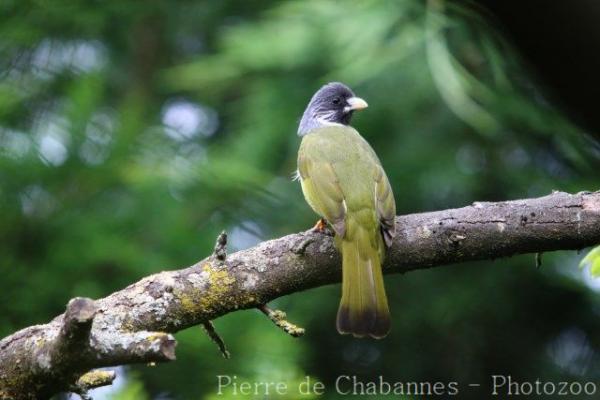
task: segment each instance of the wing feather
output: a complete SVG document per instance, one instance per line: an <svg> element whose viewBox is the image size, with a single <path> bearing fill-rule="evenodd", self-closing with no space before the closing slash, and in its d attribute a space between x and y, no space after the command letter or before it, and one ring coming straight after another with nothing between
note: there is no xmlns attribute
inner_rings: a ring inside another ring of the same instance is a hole
<svg viewBox="0 0 600 400"><path fill-rule="evenodd" d="M396 211L395 202L392 190L387 177L381 166L378 164L375 172L375 196L377 213L381 226L382 234L387 247L390 247L395 236L395 219Z"/></svg>
<svg viewBox="0 0 600 400"><path fill-rule="evenodd" d="M320 159L314 159L306 155L306 152L300 151L298 159L298 168L304 194L311 207L320 215L326 219L333 227L337 235L343 237L345 233L345 221L346 209L343 192L339 184L339 181L334 169L330 162Z"/></svg>

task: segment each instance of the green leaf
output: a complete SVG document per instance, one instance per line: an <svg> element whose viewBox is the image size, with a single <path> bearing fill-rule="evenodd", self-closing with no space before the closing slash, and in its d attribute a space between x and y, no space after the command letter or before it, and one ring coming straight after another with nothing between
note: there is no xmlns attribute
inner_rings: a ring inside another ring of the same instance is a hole
<svg viewBox="0 0 600 400"><path fill-rule="evenodd" d="M580 262L579 267L583 269L584 268L589 267L590 274L595 278L600 277L600 245L590 251Z"/></svg>

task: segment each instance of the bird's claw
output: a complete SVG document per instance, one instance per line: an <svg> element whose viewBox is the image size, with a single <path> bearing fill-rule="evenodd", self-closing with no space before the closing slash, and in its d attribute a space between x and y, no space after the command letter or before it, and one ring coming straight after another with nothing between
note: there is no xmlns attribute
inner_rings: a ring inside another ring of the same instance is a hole
<svg viewBox="0 0 600 400"><path fill-rule="evenodd" d="M313 232L318 233L325 233L327 229L327 222L324 218L320 218L312 229Z"/></svg>

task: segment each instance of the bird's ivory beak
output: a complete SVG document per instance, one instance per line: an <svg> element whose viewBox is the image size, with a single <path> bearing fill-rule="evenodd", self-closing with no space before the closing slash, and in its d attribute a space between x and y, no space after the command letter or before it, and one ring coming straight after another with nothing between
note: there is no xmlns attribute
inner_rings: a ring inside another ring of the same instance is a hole
<svg viewBox="0 0 600 400"><path fill-rule="evenodd" d="M347 112L355 110L360 110L364 109L368 107L368 103L364 100L362 98L356 97L351 97L346 100L346 101L348 105L344 109L345 112Z"/></svg>

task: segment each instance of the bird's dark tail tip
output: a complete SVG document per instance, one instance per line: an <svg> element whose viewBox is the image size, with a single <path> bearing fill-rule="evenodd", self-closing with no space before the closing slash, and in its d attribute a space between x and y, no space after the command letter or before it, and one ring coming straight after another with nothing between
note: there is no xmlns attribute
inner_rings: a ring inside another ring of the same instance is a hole
<svg viewBox="0 0 600 400"><path fill-rule="evenodd" d="M390 330L391 324L390 313L385 311L374 309L363 309L359 311L353 310L341 303L337 316L337 329L340 334L350 334L357 338L370 337L377 339L381 339L387 336Z"/></svg>

